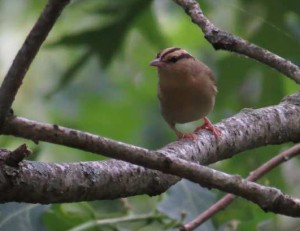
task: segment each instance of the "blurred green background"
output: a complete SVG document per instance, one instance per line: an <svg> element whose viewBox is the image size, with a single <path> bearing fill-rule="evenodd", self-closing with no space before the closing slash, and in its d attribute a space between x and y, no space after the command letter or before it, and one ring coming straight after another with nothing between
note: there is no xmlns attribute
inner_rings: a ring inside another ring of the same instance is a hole
<svg viewBox="0 0 300 231"><path fill-rule="evenodd" d="M211 67L217 79L219 92L214 110L209 116L214 123L233 115L243 108L257 108L278 103L283 96L297 91L299 87L292 81L279 73L253 60L224 51L216 52L204 38L199 28L193 24L183 10L172 1L162 0L102 0L78 0L72 2L64 11L33 63L17 96L13 107L15 114L35 120L62 125L152 149L159 148L175 139L175 136L160 116L156 91L157 78L155 69L148 65L159 50L171 46L182 47ZM11 203L0 205L0 230L140 230L144 231L177 229L179 223L189 221L224 194L215 190L209 191L187 181L182 181L160 196L150 198L143 195L126 199L111 201L85 202L47 206ZM300 61L300 0L276 0L204 0L199 1L203 10L216 26L257 44L299 65ZM24 0L20 1L0 0L0 77L2 81L15 55L47 1ZM259 207L239 198L228 208L196 230L295 230L300 224L299 219L294 219L263 212ZM69 148L45 143L36 145L27 140L1 136L0 147L13 149L25 141L34 152L33 159L48 162L68 162L105 159L99 156ZM214 167L226 172L243 176L291 144L277 146L270 146L249 151L230 159L215 164ZM258 182L278 187L285 192L299 198L300 186L299 158L284 164ZM182 125L182 129L191 130L196 124ZM104 224L95 226L93 222L97 220Z"/></svg>

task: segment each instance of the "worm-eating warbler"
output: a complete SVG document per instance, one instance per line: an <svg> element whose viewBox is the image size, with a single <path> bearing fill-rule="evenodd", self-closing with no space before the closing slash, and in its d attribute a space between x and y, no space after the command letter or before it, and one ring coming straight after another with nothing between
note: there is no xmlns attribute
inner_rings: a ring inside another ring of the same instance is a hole
<svg viewBox="0 0 300 231"><path fill-rule="evenodd" d="M176 124L186 123L204 118L204 124L196 128L194 132L197 132L202 129L207 129L211 131L217 139L221 135L221 131L212 124L206 116L212 109L215 103L215 97L217 93L217 87L211 71L206 65L195 58L185 50L180 48L171 47L160 51L150 65L157 67L159 79L158 84L158 96L160 103L161 112L163 117L170 127L176 134L178 139L183 138L188 138L195 140L196 136L192 133L183 133L176 128Z"/></svg>

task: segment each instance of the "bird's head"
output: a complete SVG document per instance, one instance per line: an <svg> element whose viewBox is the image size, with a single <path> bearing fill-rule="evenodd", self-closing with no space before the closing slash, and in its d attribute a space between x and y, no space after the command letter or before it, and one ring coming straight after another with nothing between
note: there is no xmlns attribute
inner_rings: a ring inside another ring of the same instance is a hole
<svg viewBox="0 0 300 231"><path fill-rule="evenodd" d="M158 68L167 66L171 66L175 64L180 62L181 63L187 59L194 59L192 55L191 55L185 50L180 48L174 47L170 47L172 48L168 48L164 49L157 54L156 58L152 61L151 61L150 65L158 67Z"/></svg>
<svg viewBox="0 0 300 231"><path fill-rule="evenodd" d="M185 50L180 48L174 47L170 47L172 48L166 48L159 52L154 60L150 62L150 66L153 66L158 68L158 72L161 73L167 73L174 74L178 73L178 74L183 72L185 73L192 69L194 64L196 60L196 59Z"/></svg>

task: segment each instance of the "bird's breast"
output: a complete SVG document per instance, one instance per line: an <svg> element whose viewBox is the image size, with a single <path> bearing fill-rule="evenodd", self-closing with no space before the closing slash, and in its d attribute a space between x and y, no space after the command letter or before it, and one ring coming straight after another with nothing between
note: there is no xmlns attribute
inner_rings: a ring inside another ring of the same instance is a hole
<svg viewBox="0 0 300 231"><path fill-rule="evenodd" d="M215 94L213 94L212 89L209 89L200 84L182 84L177 85L173 84L174 85L159 85L158 91L158 95L160 102L161 111L163 116L167 122L172 123L185 123L197 120L207 115L211 110L214 105L215 98Z"/></svg>

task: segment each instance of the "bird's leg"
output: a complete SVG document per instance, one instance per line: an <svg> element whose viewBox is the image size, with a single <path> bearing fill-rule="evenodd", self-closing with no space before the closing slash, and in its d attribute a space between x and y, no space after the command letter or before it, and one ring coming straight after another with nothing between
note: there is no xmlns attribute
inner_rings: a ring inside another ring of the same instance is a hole
<svg viewBox="0 0 300 231"><path fill-rule="evenodd" d="M191 133L183 133L178 130L177 129L174 123L169 123L170 128L175 132L178 139L178 140L184 138L190 139L194 141L196 140L197 136L195 134Z"/></svg>
<svg viewBox="0 0 300 231"><path fill-rule="evenodd" d="M194 132L198 132L202 129L206 129L211 131L217 140L220 135L221 137L221 130L213 125L207 117L202 118L204 119L204 124L198 127L197 126L195 130L194 131Z"/></svg>

